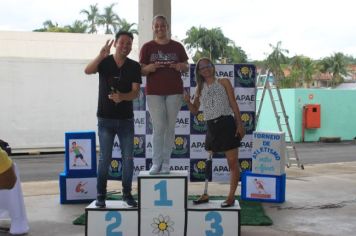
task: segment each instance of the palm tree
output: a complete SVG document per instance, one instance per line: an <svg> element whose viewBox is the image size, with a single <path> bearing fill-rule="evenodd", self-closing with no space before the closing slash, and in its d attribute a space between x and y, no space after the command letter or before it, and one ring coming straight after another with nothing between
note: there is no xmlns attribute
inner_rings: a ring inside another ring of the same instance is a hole
<svg viewBox="0 0 356 236"><path fill-rule="evenodd" d="M341 53L340 52L328 57L323 59L320 63L321 68L320 71L324 73L328 72L332 74L332 86L335 86L343 82L343 77L341 76L346 76L348 75L347 68L347 64L345 56Z"/></svg>
<svg viewBox="0 0 356 236"><path fill-rule="evenodd" d="M138 35L138 30L131 27L133 27L138 24L134 23L131 23L131 24L125 19L121 19L120 21L119 28L121 31L125 31L130 32L133 34L134 34Z"/></svg>
<svg viewBox="0 0 356 236"><path fill-rule="evenodd" d="M271 54L269 54L266 60L266 65L269 70L273 75L275 79L275 83L279 86L281 79L285 78L284 77L284 74L281 65L287 62L287 58L284 54L284 53L288 53L290 52L286 49L282 49L281 46L281 41L279 41L275 47L271 44L268 45L272 48L272 50Z"/></svg>
<svg viewBox="0 0 356 236"><path fill-rule="evenodd" d="M105 29L105 34L111 34L115 32L116 32L120 25L120 21L121 21L119 17L115 12L114 14L113 8L116 4L117 3L113 3L109 6L104 8L104 14L100 15L98 21L99 24L104 26L106 30Z"/></svg>
<svg viewBox="0 0 356 236"><path fill-rule="evenodd" d="M299 87L298 84L302 84L302 82L304 78L303 70L304 66L303 56L299 56L297 55L292 58L290 63L291 69L290 79L293 81L294 81L294 88Z"/></svg>
<svg viewBox="0 0 356 236"><path fill-rule="evenodd" d="M314 75L316 71L316 67L314 62L309 58L305 58L304 61L304 66L303 70L304 76L304 82L306 83L307 87L308 88L309 88L311 83L312 83L313 79L313 75Z"/></svg>
<svg viewBox="0 0 356 236"><path fill-rule="evenodd" d="M47 21L43 22L43 28L32 30L35 32L48 32L49 30L50 29L56 27L57 24L58 26L57 22L55 26L51 20L45 20Z"/></svg>
<svg viewBox="0 0 356 236"><path fill-rule="evenodd" d="M237 47L233 42L232 45L228 45L225 50L225 55L223 55L227 58L227 62L230 63L246 63L248 58L244 50L241 49L241 47Z"/></svg>
<svg viewBox="0 0 356 236"><path fill-rule="evenodd" d="M182 40L185 45L187 48L187 49L191 51L195 49L197 51L203 51L201 43L201 39L203 36L205 29L205 28L198 27L200 28L192 27L186 32L186 35L188 37Z"/></svg>
<svg viewBox="0 0 356 236"><path fill-rule="evenodd" d="M224 50L226 47L231 41L231 40L224 36L222 32L221 28L212 28L211 30L207 30L206 33L203 38L203 43L204 47L208 49L210 57L211 60L215 61L219 58L224 56Z"/></svg>
<svg viewBox="0 0 356 236"><path fill-rule="evenodd" d="M68 25L64 27L68 29L68 32L73 33L85 33L87 31L88 27L89 26L81 21L77 20L71 25Z"/></svg>
<svg viewBox="0 0 356 236"><path fill-rule="evenodd" d="M91 5L89 6L89 10L84 10L86 9L81 10L80 13L85 14L87 18L85 21L86 22L89 24L89 29L91 29L87 32L92 34L97 33L97 23L99 15L99 10L97 6L99 4L94 4L96 5Z"/></svg>
<svg viewBox="0 0 356 236"><path fill-rule="evenodd" d="M294 56L291 60L290 64L292 67L294 69L298 70L302 70L304 62L304 59L305 57L301 55L298 55Z"/></svg>
<svg viewBox="0 0 356 236"><path fill-rule="evenodd" d="M47 29L58 27L58 23L55 23L55 24L50 20L45 20L47 21L43 22L43 26L46 30Z"/></svg>
<svg viewBox="0 0 356 236"><path fill-rule="evenodd" d="M55 23L55 24L50 20L46 20L43 24L43 28L39 29L32 30L35 32L65 32L63 33L69 32L68 28L66 27L62 27L58 26L58 23Z"/></svg>

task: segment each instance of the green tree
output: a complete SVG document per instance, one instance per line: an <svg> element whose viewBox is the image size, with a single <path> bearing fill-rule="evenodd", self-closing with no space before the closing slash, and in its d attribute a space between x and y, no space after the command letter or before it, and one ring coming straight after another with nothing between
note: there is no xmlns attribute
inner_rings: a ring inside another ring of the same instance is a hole
<svg viewBox="0 0 356 236"><path fill-rule="evenodd" d="M316 72L316 67L315 63L308 57L304 59L304 66L303 70L304 78L303 77L305 84L306 82L307 88L310 88L310 85L313 81L313 76Z"/></svg>
<svg viewBox="0 0 356 236"><path fill-rule="evenodd" d="M81 14L85 14L86 16L86 20L84 21L88 23L89 30L88 33L95 34L93 33L97 33L97 23L99 15L99 10L97 4L93 5L91 5L89 6L89 10L86 10L84 9L80 11Z"/></svg>
<svg viewBox="0 0 356 236"><path fill-rule="evenodd" d="M299 56L297 55L291 59L290 65L291 67L291 72L290 76L295 82L295 87L299 87L303 86L304 83L308 89L313 80L313 76L316 72L316 66L314 62L314 61L307 57L303 56Z"/></svg>
<svg viewBox="0 0 356 236"><path fill-rule="evenodd" d="M346 63L349 64L356 64L356 58L351 55L345 55Z"/></svg>
<svg viewBox="0 0 356 236"><path fill-rule="evenodd" d="M43 28L41 28L33 30L33 32L48 32L48 29L51 28L55 27L55 23L54 25L53 22L50 20L45 20L47 21L43 22Z"/></svg>
<svg viewBox="0 0 356 236"><path fill-rule="evenodd" d="M282 49L281 46L281 41L277 42L276 47L271 44L268 45L272 48L272 52L267 56L266 61L266 65L270 73L271 71L275 79L275 84L279 85L281 80L284 78L284 74L282 68L282 64L284 64L287 62L287 58L284 54L284 53L288 53L290 52L286 49Z"/></svg>
<svg viewBox="0 0 356 236"><path fill-rule="evenodd" d="M294 88L299 87L302 85L304 76L303 71L304 65L303 56L297 56L299 55L292 57L290 64L291 68L291 72L289 77L291 81L295 82L294 83Z"/></svg>
<svg viewBox="0 0 356 236"><path fill-rule="evenodd" d="M139 35L138 34L138 30L134 28L133 27L138 24L134 23L130 23L126 21L128 20L124 19L121 19L119 25L119 30L130 32L133 34Z"/></svg>
<svg viewBox="0 0 356 236"><path fill-rule="evenodd" d="M213 28L210 30L206 30L206 32L204 35L202 42L205 49L209 52L209 56L211 60L215 61L220 58L224 57L225 53L226 46L232 41L225 36L220 28Z"/></svg>
<svg viewBox="0 0 356 236"><path fill-rule="evenodd" d="M247 57L246 53L240 48L242 47L237 47L233 42L231 45L227 45L227 46L225 49L225 56L227 59L227 63L246 63L248 58Z"/></svg>
<svg viewBox="0 0 356 236"><path fill-rule="evenodd" d="M68 25L64 27L69 31L67 32L74 33L85 33L87 31L88 27L89 26L85 23L81 21L77 20L71 25Z"/></svg>
<svg viewBox="0 0 356 236"><path fill-rule="evenodd" d="M298 71L292 70L289 76L287 76L282 80L281 80L279 85L281 89L282 88L296 88L299 80L300 74L300 72Z"/></svg>
<svg viewBox="0 0 356 236"><path fill-rule="evenodd" d="M327 72L332 74L332 87L336 86L344 81L343 76L347 76L348 75L347 68L347 60L343 53L337 52L339 53L334 53L332 56L324 58L320 62L319 68L322 73L326 73Z"/></svg>
<svg viewBox="0 0 356 236"><path fill-rule="evenodd" d="M113 9L116 4L117 3L113 3L107 7L104 8L104 14L99 15L98 19L98 23L99 25L103 25L105 28L105 34L112 34L115 32L117 32L120 25L120 21L121 21L119 17L114 11Z"/></svg>
<svg viewBox="0 0 356 236"><path fill-rule="evenodd" d="M234 42L228 38L224 36L221 28L216 28L208 29L204 27L191 27L186 33L186 38L182 41L190 52L194 51L195 53L192 59L195 61L201 57L209 57L212 61L216 62L219 60L225 59L229 62L241 62L247 60L247 57L244 51L239 47L235 46Z"/></svg>
<svg viewBox="0 0 356 236"><path fill-rule="evenodd" d="M190 28L186 33L187 38L186 38L182 40L185 45L187 46L188 50L190 50L194 49L198 51L200 51L202 50L201 45L201 40L203 32L203 30L201 27L197 28L193 26L193 27Z"/></svg>
<svg viewBox="0 0 356 236"><path fill-rule="evenodd" d="M62 27L58 26L58 23L54 23L50 20L46 20L43 24L43 28L32 30L35 32L69 32L69 29L65 27Z"/></svg>

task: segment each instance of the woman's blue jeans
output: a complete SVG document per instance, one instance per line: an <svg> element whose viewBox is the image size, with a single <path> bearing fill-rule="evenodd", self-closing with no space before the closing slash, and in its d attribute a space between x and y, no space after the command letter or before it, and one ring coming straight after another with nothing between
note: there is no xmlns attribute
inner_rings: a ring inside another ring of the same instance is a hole
<svg viewBox="0 0 356 236"><path fill-rule="evenodd" d="M181 109L183 98L182 94L178 94L174 95L169 95L165 96L159 95L146 95L147 103L149 111L152 121L153 128L153 132L152 143L153 147L152 164L160 166L163 164L169 165L170 158L175 138L175 126L178 113Z"/></svg>
<svg viewBox="0 0 356 236"><path fill-rule="evenodd" d="M134 119L112 119L98 118L98 132L100 148L100 154L98 170L97 185L97 194L102 196L106 195L107 187L108 172L112 157L112 153L115 135L117 135L119 139L122 157L122 181L123 193L130 193L132 189L132 182L134 166L133 154L134 130Z"/></svg>

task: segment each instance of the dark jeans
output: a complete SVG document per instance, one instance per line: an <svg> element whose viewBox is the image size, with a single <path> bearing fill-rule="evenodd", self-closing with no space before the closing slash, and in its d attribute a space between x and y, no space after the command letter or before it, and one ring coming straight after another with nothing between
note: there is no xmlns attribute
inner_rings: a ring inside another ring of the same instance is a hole
<svg viewBox="0 0 356 236"><path fill-rule="evenodd" d="M109 168L111 161L112 157L112 153L115 135L118 135L121 150L122 158L122 181L123 193L130 193L132 188L132 182L134 166L133 155L134 127L134 119L125 119L123 120L98 118L98 132L100 147L100 154L98 170L97 185L97 191L98 195L106 195L107 187L107 181Z"/></svg>

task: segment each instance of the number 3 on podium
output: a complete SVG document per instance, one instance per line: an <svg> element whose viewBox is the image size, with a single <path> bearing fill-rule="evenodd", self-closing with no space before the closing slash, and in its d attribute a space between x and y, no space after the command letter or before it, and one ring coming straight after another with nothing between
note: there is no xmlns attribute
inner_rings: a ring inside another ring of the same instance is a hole
<svg viewBox="0 0 356 236"><path fill-rule="evenodd" d="M222 236L224 232L222 227L220 224L222 221L221 215L217 212L209 212L205 217L205 221L213 221L211 224L211 228L214 230L206 230L206 236Z"/></svg>

